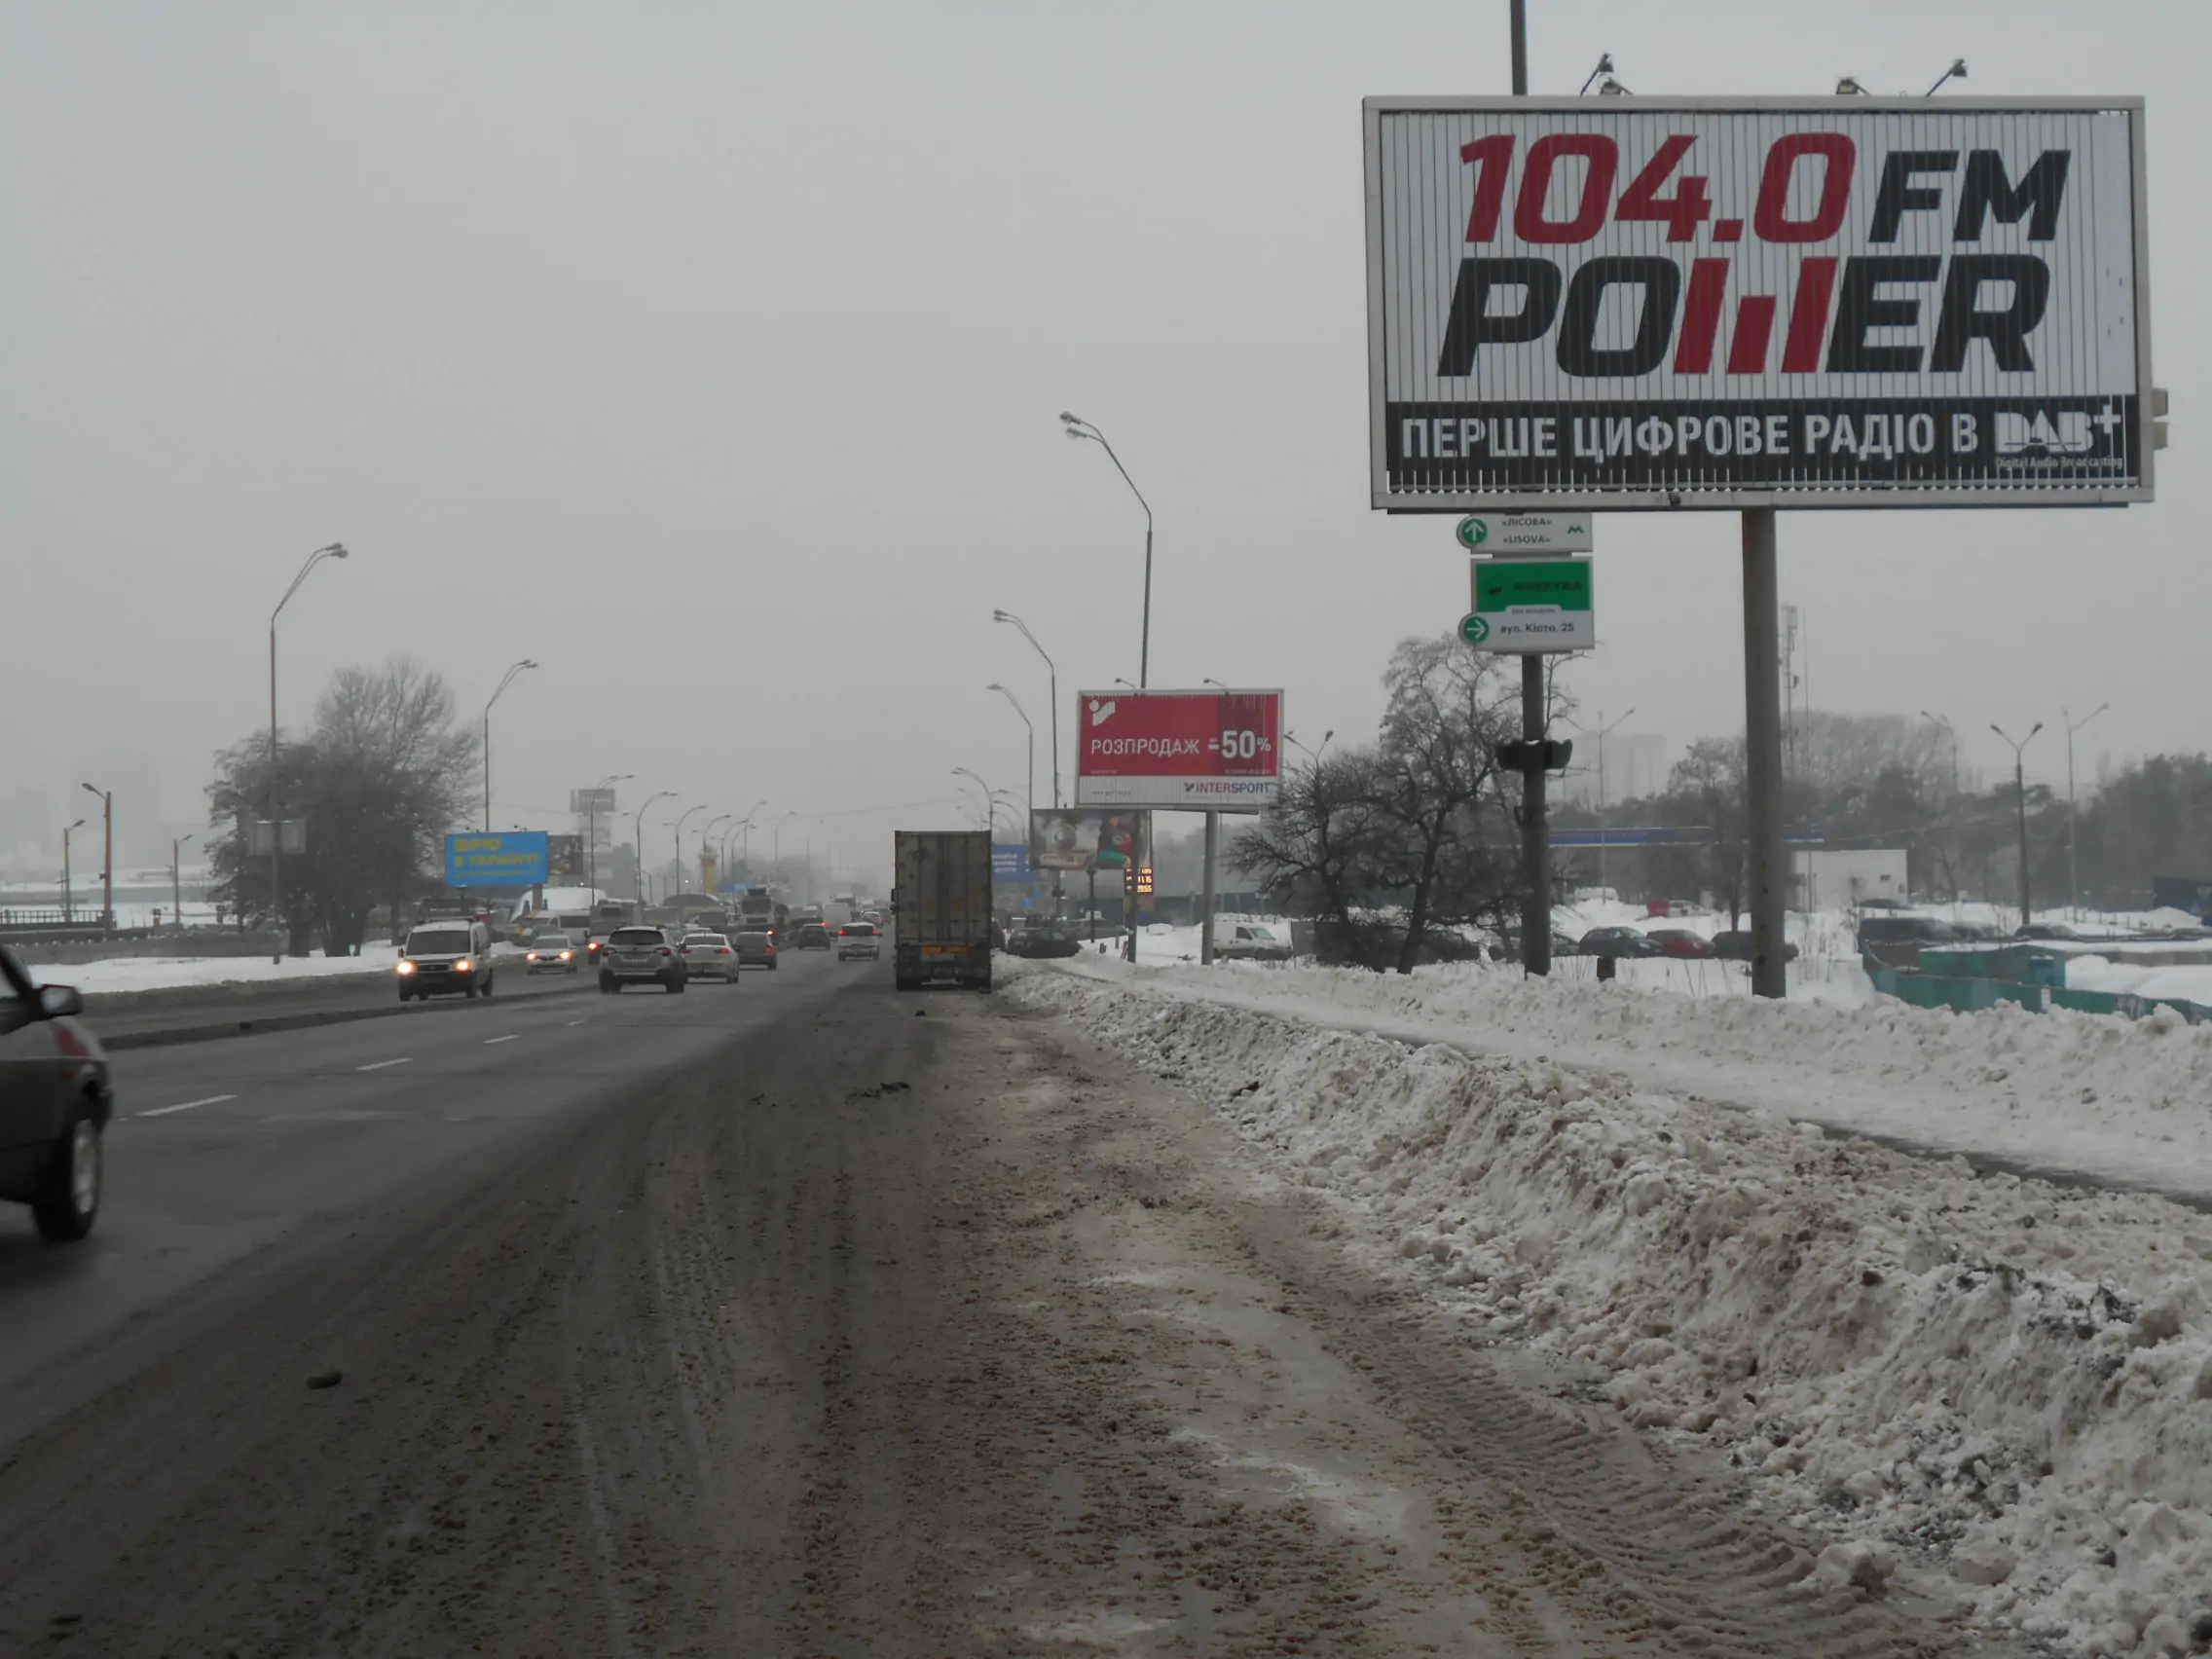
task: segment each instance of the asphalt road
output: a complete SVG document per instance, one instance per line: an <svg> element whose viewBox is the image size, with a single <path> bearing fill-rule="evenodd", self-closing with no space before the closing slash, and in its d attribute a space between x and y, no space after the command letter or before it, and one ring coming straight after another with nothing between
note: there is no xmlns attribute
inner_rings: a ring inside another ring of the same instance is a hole
<svg viewBox="0 0 2212 1659"><path fill-rule="evenodd" d="M69 1250L42 1248L23 1206L0 1204L0 1447L145 1366L223 1309L244 1304L316 1254L393 1227L616 1093L695 1061L736 1031L760 1025L867 969L809 953L775 973L747 973L738 986L697 981L680 997L647 987L603 997L565 977L503 974L492 1000L435 999L379 1018L114 1053L118 1115L107 1140L108 1189L92 1238Z"/></svg>
<svg viewBox="0 0 2212 1659"><path fill-rule="evenodd" d="M1754 1659L1925 1659L1978 1651L1945 1607L1816 1586L1804 1537L1745 1505L1740 1474L1638 1437L1588 1378L1471 1346L1451 1317L1346 1251L1329 1202L1257 1162L1209 1103L1138 1074L1010 998L895 993L889 968L793 956L779 973L683 995L562 996L127 1055L111 1210L89 1252L0 1239L0 1651L174 1659L422 1659L446 1654L904 1659L1052 1653Z"/></svg>

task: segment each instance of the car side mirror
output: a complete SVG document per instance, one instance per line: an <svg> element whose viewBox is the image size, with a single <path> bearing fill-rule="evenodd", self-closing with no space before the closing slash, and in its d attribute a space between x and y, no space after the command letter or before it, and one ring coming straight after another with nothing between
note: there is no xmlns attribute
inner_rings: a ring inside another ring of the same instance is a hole
<svg viewBox="0 0 2212 1659"><path fill-rule="evenodd" d="M42 1017L49 1018L81 1015L85 1008L83 997L76 988L64 985L41 985L38 990L39 1011Z"/></svg>

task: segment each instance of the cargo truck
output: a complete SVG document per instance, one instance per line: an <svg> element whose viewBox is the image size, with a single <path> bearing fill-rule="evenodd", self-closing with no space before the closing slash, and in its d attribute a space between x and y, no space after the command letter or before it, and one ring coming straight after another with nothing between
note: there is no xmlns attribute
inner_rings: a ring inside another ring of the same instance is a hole
<svg viewBox="0 0 2212 1659"><path fill-rule="evenodd" d="M898 989L914 989L934 980L950 979L967 988L988 991L991 983L992 880L991 835L986 831L896 831L893 903L895 932L895 978Z"/></svg>

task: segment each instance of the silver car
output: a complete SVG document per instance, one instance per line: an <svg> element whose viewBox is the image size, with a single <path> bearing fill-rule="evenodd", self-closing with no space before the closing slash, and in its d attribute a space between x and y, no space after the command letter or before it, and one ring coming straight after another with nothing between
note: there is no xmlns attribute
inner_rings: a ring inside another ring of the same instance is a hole
<svg viewBox="0 0 2212 1659"><path fill-rule="evenodd" d="M874 924L859 920L838 927L836 941L836 956L839 961L863 957L872 960L880 959L880 931Z"/></svg>
<svg viewBox="0 0 2212 1659"><path fill-rule="evenodd" d="M627 925L613 929L600 954L598 983L603 993L613 993L630 983L659 983L668 993L679 994L684 989L687 977L686 961L661 928L645 925Z"/></svg>
<svg viewBox="0 0 2212 1659"><path fill-rule="evenodd" d="M582 952L568 940L566 935L556 930L549 930L525 952L525 971L528 976L549 973L574 975L579 972Z"/></svg>
<svg viewBox="0 0 2212 1659"><path fill-rule="evenodd" d="M711 976L732 984L739 982L742 961L728 939L722 933L690 932L683 937L679 952L685 962L687 974L694 977Z"/></svg>

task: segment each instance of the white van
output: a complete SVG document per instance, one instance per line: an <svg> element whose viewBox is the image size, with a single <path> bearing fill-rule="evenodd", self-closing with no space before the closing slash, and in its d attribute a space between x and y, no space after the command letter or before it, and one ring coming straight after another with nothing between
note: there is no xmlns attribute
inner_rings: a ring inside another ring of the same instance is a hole
<svg viewBox="0 0 2212 1659"><path fill-rule="evenodd" d="M410 931L395 971L400 1002L456 992L470 998L492 995L494 976L489 926L463 917L421 921Z"/></svg>

